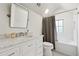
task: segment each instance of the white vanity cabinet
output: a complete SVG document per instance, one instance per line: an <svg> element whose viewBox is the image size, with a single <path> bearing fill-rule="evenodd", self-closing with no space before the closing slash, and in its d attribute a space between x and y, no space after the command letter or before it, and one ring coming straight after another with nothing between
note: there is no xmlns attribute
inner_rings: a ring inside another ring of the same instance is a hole
<svg viewBox="0 0 79 59"><path fill-rule="evenodd" d="M36 44L36 56L43 56L43 41L42 37L39 37L39 38L35 40Z"/></svg>
<svg viewBox="0 0 79 59"><path fill-rule="evenodd" d="M34 39L29 41L28 42L21 46L22 56L35 56L35 48L36 50L35 45L35 40Z"/></svg>
<svg viewBox="0 0 79 59"><path fill-rule="evenodd" d="M9 47L3 48L3 51L0 50L0 56L42 56L43 55L43 45L42 44L43 44L43 40L42 37L35 37L35 38L30 38L30 39L29 38L20 38L19 40L22 40L14 44L13 42L13 45ZM18 40L17 40L18 41ZM23 41L22 41L23 40Z"/></svg>
<svg viewBox="0 0 79 59"><path fill-rule="evenodd" d="M43 45L43 41L42 37L37 37L33 39L28 42L21 47L22 55L25 56L43 56L43 47L42 43Z"/></svg>
<svg viewBox="0 0 79 59"><path fill-rule="evenodd" d="M35 49L32 45L26 46L26 45L22 47L22 56L35 56Z"/></svg>

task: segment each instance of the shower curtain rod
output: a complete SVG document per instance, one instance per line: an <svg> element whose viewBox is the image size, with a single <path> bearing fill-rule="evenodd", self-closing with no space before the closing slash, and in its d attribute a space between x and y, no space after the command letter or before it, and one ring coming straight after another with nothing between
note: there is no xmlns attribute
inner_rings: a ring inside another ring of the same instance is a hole
<svg viewBox="0 0 79 59"><path fill-rule="evenodd" d="M76 8L74 9L68 10L61 12L53 14L54 15L60 14L71 11L76 10L78 9Z"/></svg>

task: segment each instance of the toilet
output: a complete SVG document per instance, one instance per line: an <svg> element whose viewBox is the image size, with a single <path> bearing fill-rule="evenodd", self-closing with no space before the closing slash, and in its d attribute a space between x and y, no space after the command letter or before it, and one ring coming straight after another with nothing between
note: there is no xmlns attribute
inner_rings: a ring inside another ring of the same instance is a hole
<svg viewBox="0 0 79 59"><path fill-rule="evenodd" d="M53 49L53 44L49 42L43 42L43 55L46 56L52 56L53 54L51 50Z"/></svg>

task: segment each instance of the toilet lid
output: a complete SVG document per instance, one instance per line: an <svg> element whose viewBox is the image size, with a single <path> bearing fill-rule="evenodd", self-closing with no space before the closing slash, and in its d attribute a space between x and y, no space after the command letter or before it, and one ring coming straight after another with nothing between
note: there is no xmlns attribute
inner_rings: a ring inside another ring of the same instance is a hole
<svg viewBox="0 0 79 59"><path fill-rule="evenodd" d="M49 42L43 42L43 45L47 47L53 47L53 44Z"/></svg>

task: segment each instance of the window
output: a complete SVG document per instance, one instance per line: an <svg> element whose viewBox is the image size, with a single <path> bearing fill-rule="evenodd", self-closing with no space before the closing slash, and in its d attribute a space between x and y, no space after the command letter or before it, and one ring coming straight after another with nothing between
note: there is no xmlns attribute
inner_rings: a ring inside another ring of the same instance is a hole
<svg viewBox="0 0 79 59"><path fill-rule="evenodd" d="M58 20L56 20L56 26L57 32L64 32L64 20L62 19Z"/></svg>

